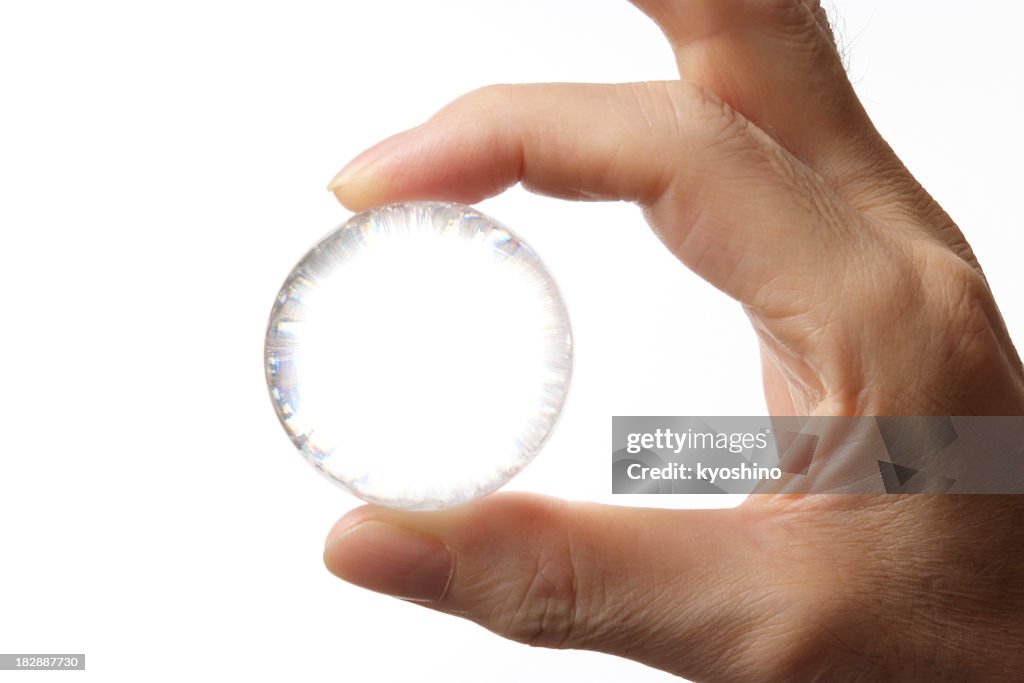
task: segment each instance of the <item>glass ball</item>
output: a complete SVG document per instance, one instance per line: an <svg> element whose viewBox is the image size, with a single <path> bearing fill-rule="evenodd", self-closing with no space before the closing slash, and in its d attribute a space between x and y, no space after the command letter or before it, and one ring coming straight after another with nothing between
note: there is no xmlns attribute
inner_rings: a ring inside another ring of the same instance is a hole
<svg viewBox="0 0 1024 683"><path fill-rule="evenodd" d="M471 207L450 203L416 202L383 206L356 215L317 243L288 275L270 314L265 347L266 376L274 408L291 441L316 469L364 501L405 509L433 509L461 504L499 489L533 459L555 426L567 395L572 365L572 341L567 311L555 283L534 251L511 231Z"/></svg>

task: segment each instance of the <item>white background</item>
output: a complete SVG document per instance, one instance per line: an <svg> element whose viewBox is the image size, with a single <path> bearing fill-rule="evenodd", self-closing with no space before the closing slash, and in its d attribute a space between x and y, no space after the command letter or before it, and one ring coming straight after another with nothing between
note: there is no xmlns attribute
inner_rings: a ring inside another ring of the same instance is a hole
<svg viewBox="0 0 1024 683"><path fill-rule="evenodd" d="M328 527L356 501L315 474L294 451L274 417L261 374L265 317L283 277L314 240L348 216L323 188L336 170L363 147L423 119L462 92L493 82L646 80L674 77L674 60L656 28L624 0L237 2L0 2L0 545L0 652L86 652L86 673L0 673L0 680L185 680L656 681L668 676L599 654L536 650L503 641L474 625L344 585L321 567L321 545ZM511 487L608 501L610 418L614 414L763 414L755 342L738 307L672 261L631 205L579 205L513 191L480 206L531 241L559 281L572 316L577 347L574 387L559 429L539 458ZM1019 255L1024 243L1019 201L1023 56L1017 48L1024 9L1012 2L843 0L837 4L852 77L883 134L965 230L985 267L1014 337L1024 339Z"/></svg>

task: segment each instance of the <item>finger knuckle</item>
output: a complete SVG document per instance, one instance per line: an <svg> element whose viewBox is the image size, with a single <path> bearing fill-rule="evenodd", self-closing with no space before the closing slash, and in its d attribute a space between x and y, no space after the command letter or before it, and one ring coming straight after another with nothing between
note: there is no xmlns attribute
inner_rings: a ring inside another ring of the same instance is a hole
<svg viewBox="0 0 1024 683"><path fill-rule="evenodd" d="M977 356L988 357L996 337L994 320L998 315L990 288L982 273L975 267L956 255L943 249L929 258L924 278L931 293L929 298L931 313L946 331L944 335L948 356L960 356L961 363Z"/></svg>
<svg viewBox="0 0 1024 683"><path fill-rule="evenodd" d="M490 586L488 590L501 598L492 603L493 610L483 623L490 629L509 639L530 645L551 648L578 648L603 639L602 625L607 621L603 572L599 571L593 547L586 532L575 527L566 503L561 502L553 506L528 505L520 510L522 528L538 530L538 543L533 544L529 553L516 558L515 571L506 575L507 580L502 587Z"/></svg>
<svg viewBox="0 0 1024 683"><path fill-rule="evenodd" d="M736 161L746 163L760 163L764 158L764 140L760 140L759 130L725 100L709 89L699 84L687 81L663 84L658 102L664 102L674 121L674 136L681 141L688 153L697 153L701 158L691 166L696 169L702 169Z"/></svg>
<svg viewBox="0 0 1024 683"><path fill-rule="evenodd" d="M523 85L491 84L470 91L457 98L439 112L439 116L473 114L479 115L503 111L518 100L524 88L529 87Z"/></svg>
<svg viewBox="0 0 1024 683"><path fill-rule="evenodd" d="M736 142L747 142L752 128L749 121L724 99L708 88L695 84L687 84L686 88L673 90L676 96L674 101L678 110L680 100L684 97L689 111L680 118L694 122L694 129L710 144L717 145Z"/></svg>
<svg viewBox="0 0 1024 683"><path fill-rule="evenodd" d="M567 647L572 643L577 611L577 594L571 563L566 563L563 558L540 555L531 573L522 583L520 589L510 592L503 606L500 630L507 638L530 645L550 647Z"/></svg>
<svg viewBox="0 0 1024 683"><path fill-rule="evenodd" d="M945 283L943 301L951 318L960 321L968 331L979 331L984 318L984 313L993 300L987 283L979 271L969 265L958 257L951 257L947 266L948 276L941 281Z"/></svg>

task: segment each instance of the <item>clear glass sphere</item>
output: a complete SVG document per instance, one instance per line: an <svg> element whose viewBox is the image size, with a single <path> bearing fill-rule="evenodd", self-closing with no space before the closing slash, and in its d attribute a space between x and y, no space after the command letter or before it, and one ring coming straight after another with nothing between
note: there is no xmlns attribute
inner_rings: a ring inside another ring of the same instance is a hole
<svg viewBox="0 0 1024 683"><path fill-rule="evenodd" d="M567 312L555 284L534 251L508 229L468 206L446 203L416 202L379 207L357 215L314 245L288 276L271 311L265 346L266 375L274 408L293 443L318 470L366 502L411 509L429 509L456 505L497 490L533 459L554 427L566 397L572 367L572 341Z"/></svg>

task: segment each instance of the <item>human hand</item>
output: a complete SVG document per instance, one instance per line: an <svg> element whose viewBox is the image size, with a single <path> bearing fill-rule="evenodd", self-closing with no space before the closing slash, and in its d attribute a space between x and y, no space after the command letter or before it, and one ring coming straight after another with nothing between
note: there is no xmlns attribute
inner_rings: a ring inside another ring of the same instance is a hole
<svg viewBox="0 0 1024 683"><path fill-rule="evenodd" d="M536 191L570 199L635 200L665 244L686 265L743 304L761 341L765 391L771 413L781 415L1024 415L1024 373L976 259L957 227L908 172L873 127L847 80L822 11L812 0L635 0L672 42L683 81L621 85L559 84L486 88L459 99L422 126L388 139L351 162L330 185L342 202L354 211L394 200L446 199L472 203L519 182ZM630 510L517 495L496 495L465 508L434 513L404 513L367 506L347 514L331 532L324 556L330 570L349 581L475 620L505 636L538 645L594 649L621 655L698 680L981 680L1017 672L1024 629L1024 505L1014 497L755 497L735 511Z"/></svg>

